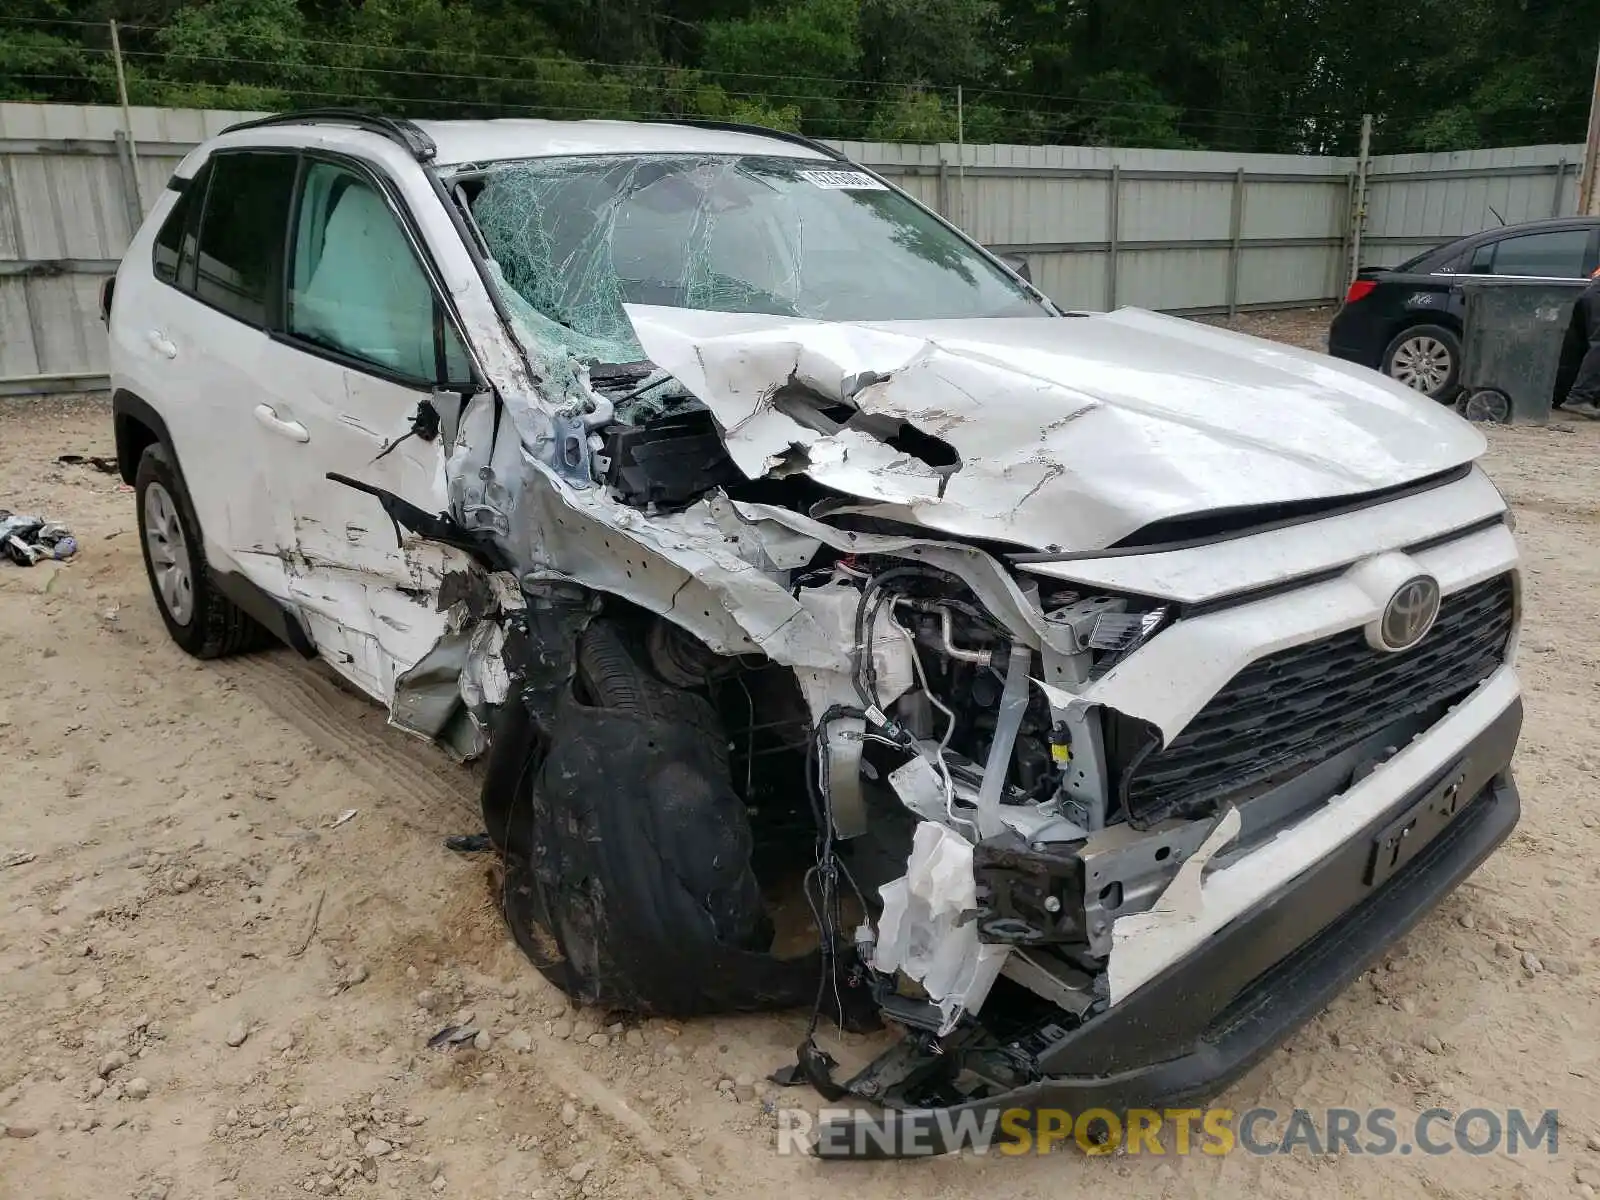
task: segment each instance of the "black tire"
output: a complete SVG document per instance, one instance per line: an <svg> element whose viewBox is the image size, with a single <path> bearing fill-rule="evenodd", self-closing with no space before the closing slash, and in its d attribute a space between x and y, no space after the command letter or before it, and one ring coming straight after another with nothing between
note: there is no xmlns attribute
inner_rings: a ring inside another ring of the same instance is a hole
<svg viewBox="0 0 1600 1200"><path fill-rule="evenodd" d="M257 649L273 644L272 635L224 596L210 582L199 526L185 485L169 449L159 442L145 448L135 475L135 495L140 545L152 594L170 637L186 652L200 659L211 659ZM147 506L151 487L158 487L170 503L184 542L189 565L187 594L182 612L175 614L162 590L152 552Z"/></svg>
<svg viewBox="0 0 1600 1200"><path fill-rule="evenodd" d="M657 721L680 723L705 739L705 744L726 770L729 759L728 738L717 711L705 698L661 681L638 662L621 627L614 622L603 620L592 623L580 638L577 660L577 680L587 698L596 706L631 713Z"/></svg>
<svg viewBox="0 0 1600 1200"><path fill-rule="evenodd" d="M1446 326L1421 323L1404 329L1390 342L1382 357L1381 368L1386 375L1441 403L1453 402L1459 389L1462 360L1460 336Z"/></svg>
<svg viewBox="0 0 1600 1200"><path fill-rule="evenodd" d="M541 973L581 1004L669 1016L793 1007L815 999L821 961L817 955L782 961L767 953L773 933L751 862L753 840L747 812L729 777L726 741L715 709L703 697L665 685L639 665L619 624L599 619L582 634L577 653L577 688L561 702L542 735L516 699L497 724L483 799L485 820L506 861L502 906L513 936Z"/></svg>

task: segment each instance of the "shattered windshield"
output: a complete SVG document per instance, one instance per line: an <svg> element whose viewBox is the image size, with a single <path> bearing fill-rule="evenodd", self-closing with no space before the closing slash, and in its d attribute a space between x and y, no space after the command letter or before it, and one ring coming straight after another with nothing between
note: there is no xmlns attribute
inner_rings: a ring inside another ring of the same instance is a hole
<svg viewBox="0 0 1600 1200"><path fill-rule="evenodd" d="M823 161L757 156L652 155L542 158L493 165L475 177L471 210L507 286L542 318L564 332L557 338L576 355L619 363L643 358L622 305L628 303L842 321L896 320L1048 315L1033 296L927 212L864 172Z"/></svg>

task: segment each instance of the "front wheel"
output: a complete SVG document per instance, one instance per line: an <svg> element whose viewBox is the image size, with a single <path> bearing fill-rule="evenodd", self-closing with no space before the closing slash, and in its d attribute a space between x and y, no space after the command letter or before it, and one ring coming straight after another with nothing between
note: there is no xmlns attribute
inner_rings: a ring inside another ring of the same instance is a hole
<svg viewBox="0 0 1600 1200"><path fill-rule="evenodd" d="M1382 365L1383 372L1406 386L1440 402L1452 401L1458 388L1462 354L1459 336L1447 327L1435 325L1417 325L1404 330L1391 341L1384 354Z"/></svg>
<svg viewBox="0 0 1600 1200"><path fill-rule="evenodd" d="M748 813L729 776L727 738L709 701L650 675L619 625L602 617L584 630L578 646L575 688L562 695L542 737L519 697L511 699L497 723L483 796L484 821L504 860L502 909L513 935L541 973L581 1004L668 1016L792 1007L815 1002L823 962L819 951L786 960L770 954L773 932L752 864L752 837Z"/></svg>

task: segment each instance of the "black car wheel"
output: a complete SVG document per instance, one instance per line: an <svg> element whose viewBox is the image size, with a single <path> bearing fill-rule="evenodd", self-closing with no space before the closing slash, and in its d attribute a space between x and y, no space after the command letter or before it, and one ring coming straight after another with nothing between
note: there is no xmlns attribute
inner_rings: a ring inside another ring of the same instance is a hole
<svg viewBox="0 0 1600 1200"><path fill-rule="evenodd" d="M489 835L503 855L502 910L515 939L542 973L580 1004L669 1016L793 1007L814 1003L824 963L819 950L782 960L769 952L774 932L751 861L753 842L748 812L729 778L728 740L715 710L705 698L651 676L616 622L600 618L580 636L575 689L560 698L542 739L520 699L510 702L497 721L482 801Z"/></svg>
<svg viewBox="0 0 1600 1200"><path fill-rule="evenodd" d="M1404 330L1391 341L1383 357L1383 372L1399 382L1440 402L1452 400L1458 388L1461 360L1461 344L1458 336L1448 328L1436 325L1417 325Z"/></svg>

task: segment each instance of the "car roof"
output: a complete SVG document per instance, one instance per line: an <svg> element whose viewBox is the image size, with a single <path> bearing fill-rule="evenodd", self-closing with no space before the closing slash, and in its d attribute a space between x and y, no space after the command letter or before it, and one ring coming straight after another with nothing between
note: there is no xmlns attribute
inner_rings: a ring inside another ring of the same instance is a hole
<svg viewBox="0 0 1600 1200"><path fill-rule="evenodd" d="M562 121L538 119L498 119L478 121L416 121L417 126L434 139L438 149L435 162L446 164L505 159L575 155L677 153L781 155L785 157L830 160L825 151L779 135L767 136L754 129L747 131L663 122L638 122L611 120Z"/></svg>
<svg viewBox="0 0 1600 1200"><path fill-rule="evenodd" d="M349 141L354 144L376 136L405 141L407 130L433 144L427 160L441 166L553 156L653 154L770 155L830 162L835 160L826 148L797 136L750 127L692 123L591 120L569 121L538 119L445 120L405 121L332 110L299 114L289 113L235 125L221 135L234 144L263 138L281 146L285 140Z"/></svg>

